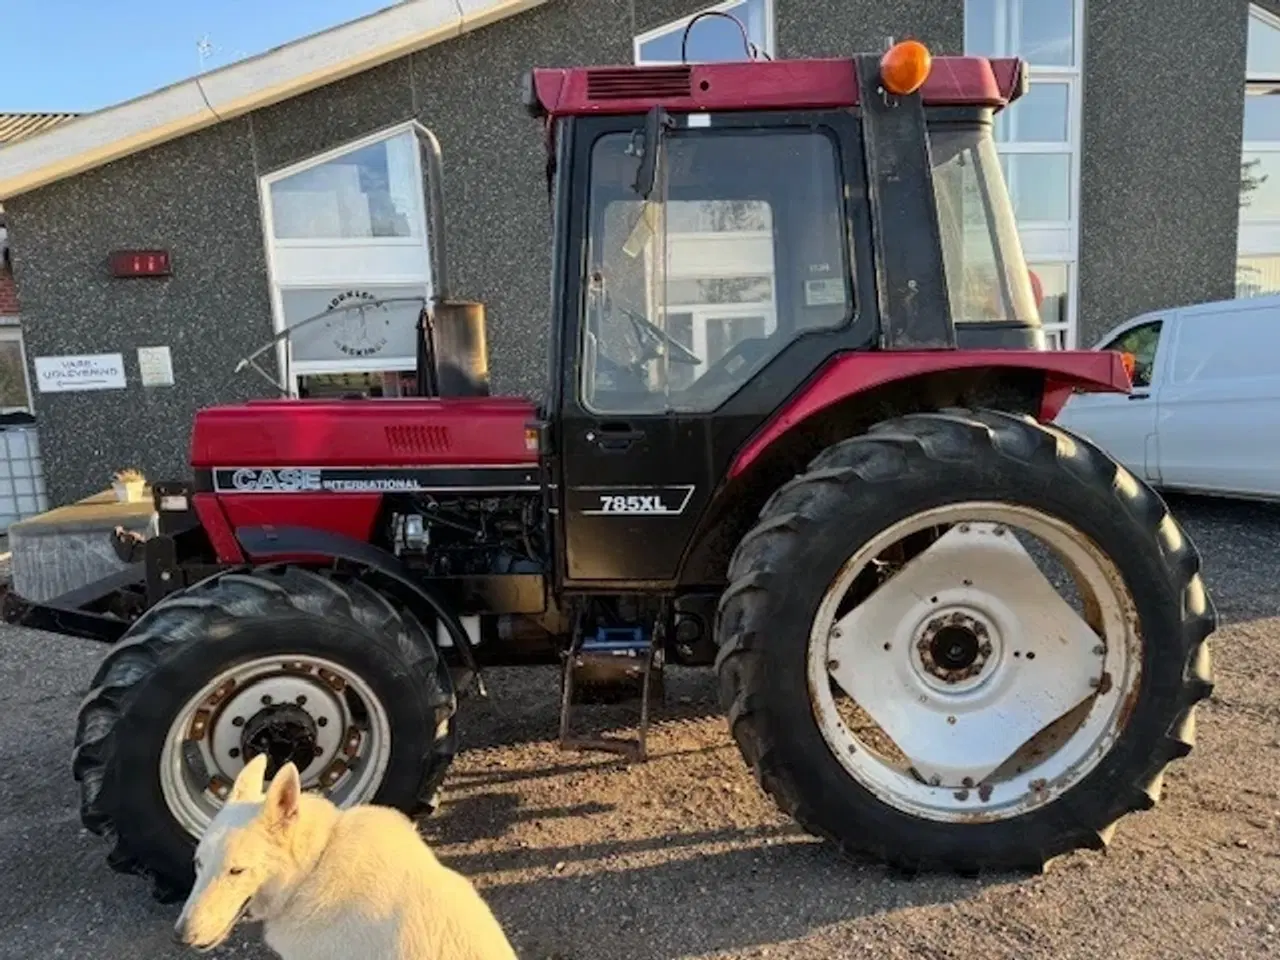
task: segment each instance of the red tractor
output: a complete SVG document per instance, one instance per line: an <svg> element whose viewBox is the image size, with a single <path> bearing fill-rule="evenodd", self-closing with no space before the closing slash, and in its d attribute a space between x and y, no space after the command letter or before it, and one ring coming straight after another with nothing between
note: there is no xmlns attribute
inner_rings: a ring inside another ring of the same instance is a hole
<svg viewBox="0 0 1280 960"><path fill-rule="evenodd" d="M44 604L8 596L7 620L113 644L80 708L73 763L85 827L110 841L113 867L149 876L164 900L189 889L193 846L248 757L297 762L306 784L342 805L373 801L416 814L433 809L457 744L458 701L491 665L562 664L563 741L578 744L582 702L639 702L640 742L586 740L641 756L649 707L660 700L663 663L714 666L731 732L761 787L809 832L906 870L1033 870L1071 849L1105 846L1119 817L1157 802L1166 765L1192 748L1195 706L1213 689L1207 640L1217 625L1196 549L1156 493L1089 442L1051 424L1072 391L1129 391L1124 357L1113 352L1047 351L992 136L993 117L1026 90L1019 60L937 56L910 40L881 53L835 59L532 70L526 106L545 126L553 231L549 388L541 401L488 397L482 306L446 299L442 257L420 331L419 397L267 400L201 410L193 427L190 481L155 484L156 533L140 543L117 540L129 569ZM432 235L442 240L438 148L425 139Z"/></svg>

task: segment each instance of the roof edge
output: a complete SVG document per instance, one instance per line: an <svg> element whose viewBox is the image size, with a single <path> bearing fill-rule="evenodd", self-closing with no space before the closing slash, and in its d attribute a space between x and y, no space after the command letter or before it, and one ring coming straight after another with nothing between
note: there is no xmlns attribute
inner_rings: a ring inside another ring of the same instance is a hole
<svg viewBox="0 0 1280 960"><path fill-rule="evenodd" d="M349 77L541 5L548 0L417 0L402 3L111 107L82 116L0 150L0 202L16 196Z"/></svg>

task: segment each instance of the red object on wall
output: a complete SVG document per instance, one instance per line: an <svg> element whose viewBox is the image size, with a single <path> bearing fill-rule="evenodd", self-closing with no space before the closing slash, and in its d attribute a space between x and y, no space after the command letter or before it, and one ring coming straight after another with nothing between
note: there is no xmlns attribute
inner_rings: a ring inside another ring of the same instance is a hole
<svg viewBox="0 0 1280 960"><path fill-rule="evenodd" d="M17 316L20 311L16 287L11 271L8 267L0 266L0 316Z"/></svg>
<svg viewBox="0 0 1280 960"><path fill-rule="evenodd" d="M112 276L119 278L169 276L171 272L170 256L168 250L121 250L112 252L110 256L110 268Z"/></svg>

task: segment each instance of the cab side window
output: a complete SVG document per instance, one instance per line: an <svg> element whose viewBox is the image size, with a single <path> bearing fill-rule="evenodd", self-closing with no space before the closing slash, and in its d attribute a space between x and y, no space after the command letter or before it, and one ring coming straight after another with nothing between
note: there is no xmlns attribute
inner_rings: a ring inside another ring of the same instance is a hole
<svg viewBox="0 0 1280 960"><path fill-rule="evenodd" d="M1135 365L1132 379L1134 388L1150 388L1153 372L1154 361L1162 330L1162 320L1155 320L1129 329L1106 345L1102 349L1129 353L1135 356Z"/></svg>

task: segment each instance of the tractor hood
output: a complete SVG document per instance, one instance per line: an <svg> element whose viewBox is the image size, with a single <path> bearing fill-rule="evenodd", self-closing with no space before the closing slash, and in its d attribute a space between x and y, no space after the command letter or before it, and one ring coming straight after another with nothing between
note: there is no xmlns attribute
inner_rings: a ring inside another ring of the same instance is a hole
<svg viewBox="0 0 1280 960"><path fill-rule="evenodd" d="M266 400L206 408L197 413L192 434L191 466L198 470L221 466L270 467L340 467L446 465L470 466L536 463L536 441L526 438L526 426L535 416L534 404L522 398L448 397L391 399Z"/></svg>

